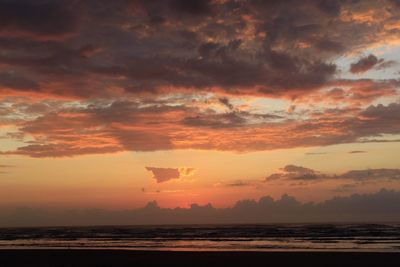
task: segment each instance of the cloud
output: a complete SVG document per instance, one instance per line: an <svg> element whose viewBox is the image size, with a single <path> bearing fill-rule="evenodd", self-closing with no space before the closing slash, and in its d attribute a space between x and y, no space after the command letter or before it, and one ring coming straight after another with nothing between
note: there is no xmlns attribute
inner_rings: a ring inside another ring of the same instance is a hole
<svg viewBox="0 0 400 267"><path fill-rule="evenodd" d="M183 124L190 126L198 127L217 128L228 128L241 126L247 122L245 118L240 114L236 112L229 112L231 113L213 114L209 114L199 115L191 117L187 117L183 119Z"/></svg>
<svg viewBox="0 0 400 267"><path fill-rule="evenodd" d="M0 36L0 124L11 125L18 130L6 135L25 143L15 150L0 152L9 155L15 154L36 157L61 157L100 153L113 153L121 151L148 151L182 149L203 149L241 152L362 142L384 135L400 133L396 99L400 82L395 75L385 79L341 78L342 69L337 59L345 55L356 55L385 44L396 45L400 37L396 8L394 1L329 1L309 0L301 5L295 5L290 1L182 1L178 0L158 1L24 1L2 1ZM383 68L393 64L390 59L382 61L373 54L353 63L353 70L361 74L369 68ZM294 109L265 104L278 99L288 100ZM238 103L238 99L253 98L246 109Z"/></svg>
<svg viewBox="0 0 400 267"><path fill-rule="evenodd" d="M355 150L347 152L350 154L354 154L367 153L367 151L358 150Z"/></svg>
<svg viewBox="0 0 400 267"><path fill-rule="evenodd" d="M190 176L193 175L196 170L195 168L188 168L184 167L178 168L166 168L150 167L146 167L146 170L151 171L153 174L153 178L156 179L157 183L161 183L166 182L170 180L177 179L179 179L186 176Z"/></svg>
<svg viewBox="0 0 400 267"><path fill-rule="evenodd" d="M182 167L180 168L179 169L180 175L183 176L190 176L195 175L193 174L197 171L196 170L195 168L187 167Z"/></svg>
<svg viewBox="0 0 400 267"><path fill-rule="evenodd" d="M218 100L222 105L226 106L229 110L233 110L234 108L234 107L230 102L228 98L224 97L223 98L219 98Z"/></svg>
<svg viewBox="0 0 400 267"><path fill-rule="evenodd" d="M144 100L127 101L105 100L90 102L75 102L73 106L67 101L29 103L22 99L19 104L11 104L15 100L0 102L0 112L3 108L6 115L1 117L0 122L17 124L18 131L7 134L8 138L14 138L20 141L29 140L14 151L2 151L2 154L28 155L34 157L60 157L101 153L113 153L121 151L149 151L179 149L199 149L243 152L287 148L317 146L370 141L384 135L394 135L400 133L399 103L372 105L365 108L331 108L303 113L304 118L291 119L289 115L283 112L260 113L247 110L221 111L207 103L203 104L197 103L193 104L192 100L184 98L177 100L178 104L173 105L168 102L155 100L148 101ZM21 114L17 118L11 114ZM289 136L287 132L296 133Z"/></svg>
<svg viewBox="0 0 400 267"><path fill-rule="evenodd" d="M5 174L9 173L7 171L3 171L2 169L6 169L15 167L14 165L0 164L0 174Z"/></svg>
<svg viewBox="0 0 400 267"><path fill-rule="evenodd" d="M359 182L389 181L396 181L400 180L400 169L384 169L386 168L378 169L352 170L345 172L341 174L325 174L312 169L300 166L292 165L287 165L279 170L279 172L271 174L265 178L265 182L284 181L297 181L310 182L314 181L335 180L341 180ZM355 151L354 153L364 153L364 151Z"/></svg>
<svg viewBox="0 0 400 267"><path fill-rule="evenodd" d="M9 70L18 69L31 78L34 83L41 84L35 91L58 96L93 98L119 94L141 94L145 92L158 95L173 91L206 92L222 92L235 95L253 95L290 98L303 96L330 85L335 81L338 68L333 62L338 56L399 38L395 25L396 14L391 12L393 5L389 0L377 5L375 1L365 1L361 4L353 1L333 1L328 4L311 0L299 6L287 1L275 4L258 1L185 1L179 0L157 1L74 1L38 1L26 0L21 2L2 1L0 37L0 46L4 51L0 57L0 62ZM357 72L364 71L378 59L371 55L354 64L353 70ZM381 19L373 21L363 21L365 12Z"/></svg>
<svg viewBox="0 0 400 267"><path fill-rule="evenodd" d="M0 85L4 88L12 89L17 90L33 91L39 88L39 85L34 81L18 74L12 73L0 73Z"/></svg>
<svg viewBox="0 0 400 267"><path fill-rule="evenodd" d="M151 201L144 207L139 209L123 211L110 211L98 209L72 210L51 210L30 208L8 209L0 208L0 226L43 226L66 225L129 225L164 224L179 224L246 223L294 223L315 222L322 223L363 221L372 223L396 221L400 221L400 192L383 189L375 193L363 194L356 194L329 199L323 202L315 203L302 203L292 196L284 195L276 200L269 196L262 197L258 200L248 199L238 201L230 208L216 208L209 204L202 206L194 203L188 208L161 208L156 201Z"/></svg>
<svg viewBox="0 0 400 267"><path fill-rule="evenodd" d="M350 72L355 73L353 74L361 73L365 72L371 69L377 64L383 60L379 60L375 55L370 54L369 56L359 59L360 60L355 63L351 64L350 68Z"/></svg>
<svg viewBox="0 0 400 267"><path fill-rule="evenodd" d="M380 70L385 70L385 69L393 67L398 65L398 62L394 60L390 60L388 61L384 61L378 64L375 68L375 69Z"/></svg>
<svg viewBox="0 0 400 267"><path fill-rule="evenodd" d="M7 168L16 167L14 165L0 164L0 168Z"/></svg>
<svg viewBox="0 0 400 267"><path fill-rule="evenodd" d="M76 19L77 12L73 12L71 2L65 1L60 1L52 2L47 1L43 2L31 1L9 1L3 0L1 2L0 17L0 34L8 36L18 36L42 39L47 40L58 39L72 33L76 30L77 18Z"/></svg>
<svg viewBox="0 0 400 267"><path fill-rule="evenodd" d="M339 177L343 179L346 179L358 181L366 181L387 180L391 180L395 181L400 179L400 169L368 169L366 170L352 170L342 174Z"/></svg>
<svg viewBox="0 0 400 267"><path fill-rule="evenodd" d="M146 167L147 170L152 172L154 176L153 177L155 180L156 178L157 183L160 183L168 181L174 179L179 179L180 177L180 173L178 169L176 168L164 168L150 167Z"/></svg>
<svg viewBox="0 0 400 267"><path fill-rule="evenodd" d="M292 180L307 181L311 181L326 178L326 176L314 170L300 166L292 165L286 165L286 166L280 169L280 172L272 174L265 178L265 181L284 180Z"/></svg>
<svg viewBox="0 0 400 267"><path fill-rule="evenodd" d="M170 3L171 8L183 13L187 13L191 15L198 16L208 14L210 14L211 8L211 1L207 0L203 1L191 0L171 0Z"/></svg>
<svg viewBox="0 0 400 267"><path fill-rule="evenodd" d="M305 153L305 155L310 156L322 155L326 155L328 153L326 152L309 152Z"/></svg>
<svg viewBox="0 0 400 267"><path fill-rule="evenodd" d="M247 180L238 180L230 182L223 183L219 183L215 184L215 186L219 186L231 188L251 187L252 187L256 189L260 189L263 185L263 184L261 181L257 180L251 180L245 179Z"/></svg>
<svg viewBox="0 0 400 267"><path fill-rule="evenodd" d="M231 183L226 184L227 187L240 187L249 186L250 184L250 183L242 181L238 180L240 181L236 181Z"/></svg>
<svg viewBox="0 0 400 267"><path fill-rule="evenodd" d="M389 79L375 80L369 79L347 80L338 80L332 83L333 88L319 91L301 98L296 99L298 103L307 103L311 102L317 104L322 102L331 105L338 106L344 102L348 109L359 107L364 107L373 103L382 98L394 98L397 94L397 88L399 85L399 81L395 79Z"/></svg>
<svg viewBox="0 0 400 267"><path fill-rule="evenodd" d="M333 190L333 191L338 192L350 192L356 189L357 185L356 183L348 183L340 185Z"/></svg>

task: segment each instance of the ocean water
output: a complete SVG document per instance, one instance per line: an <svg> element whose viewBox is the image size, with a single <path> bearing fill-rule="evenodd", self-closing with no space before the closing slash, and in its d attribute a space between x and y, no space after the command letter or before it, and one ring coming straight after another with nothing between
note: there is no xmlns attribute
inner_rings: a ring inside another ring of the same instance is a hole
<svg viewBox="0 0 400 267"><path fill-rule="evenodd" d="M198 226L194 225L188 226L113 226L79 227L10 228L0 228L0 249L13 248L63 248L76 249L80 248L91 249L114 249L147 250L200 251L332 251L355 251L400 252L400 223L398 224L279 224L257 225L204 225Z"/></svg>

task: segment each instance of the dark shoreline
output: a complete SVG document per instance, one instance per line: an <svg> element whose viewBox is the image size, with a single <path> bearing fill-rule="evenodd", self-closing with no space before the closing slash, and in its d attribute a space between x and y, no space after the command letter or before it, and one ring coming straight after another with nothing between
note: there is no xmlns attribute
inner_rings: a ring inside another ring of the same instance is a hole
<svg viewBox="0 0 400 267"><path fill-rule="evenodd" d="M253 266L319 266L323 267L344 266L399 266L400 262L400 253L358 252L244 252L206 252L202 251L194 252L156 251L101 250L57 249L5 249L0 251L0 266L5 267L115 267L142 266L169 266L173 267L184 266L194 267L229 266L229 267L240 266L248 267Z"/></svg>

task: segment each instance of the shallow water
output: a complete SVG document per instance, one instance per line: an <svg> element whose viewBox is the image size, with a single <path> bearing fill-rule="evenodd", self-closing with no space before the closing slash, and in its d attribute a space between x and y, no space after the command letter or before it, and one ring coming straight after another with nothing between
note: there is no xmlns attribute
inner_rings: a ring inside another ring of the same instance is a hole
<svg viewBox="0 0 400 267"><path fill-rule="evenodd" d="M221 250L232 251L236 250L257 251L355 251L400 252L400 224L270 224L266 225L234 225L180 226L120 226L88 227L53 227L31 228L0 228L0 249L11 248L79 248L96 249L100 248L109 249L156 250L194 251L203 250Z"/></svg>

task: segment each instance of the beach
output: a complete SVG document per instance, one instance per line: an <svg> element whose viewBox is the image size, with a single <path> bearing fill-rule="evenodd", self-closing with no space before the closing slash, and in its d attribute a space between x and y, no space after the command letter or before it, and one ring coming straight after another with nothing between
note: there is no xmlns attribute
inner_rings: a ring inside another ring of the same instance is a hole
<svg viewBox="0 0 400 267"><path fill-rule="evenodd" d="M199 252L189 251L182 252L172 251L144 251L110 250L56 249L4 249L0 251L0 266L5 267L117 267L140 266L189 266L193 267L226 266L232 267L237 266L243 266L247 267L254 266L294 266L298 267L305 266L373 266L399 266L400 258L400 253L348 252L225 252L221 251L217 252L209 252L203 251Z"/></svg>

